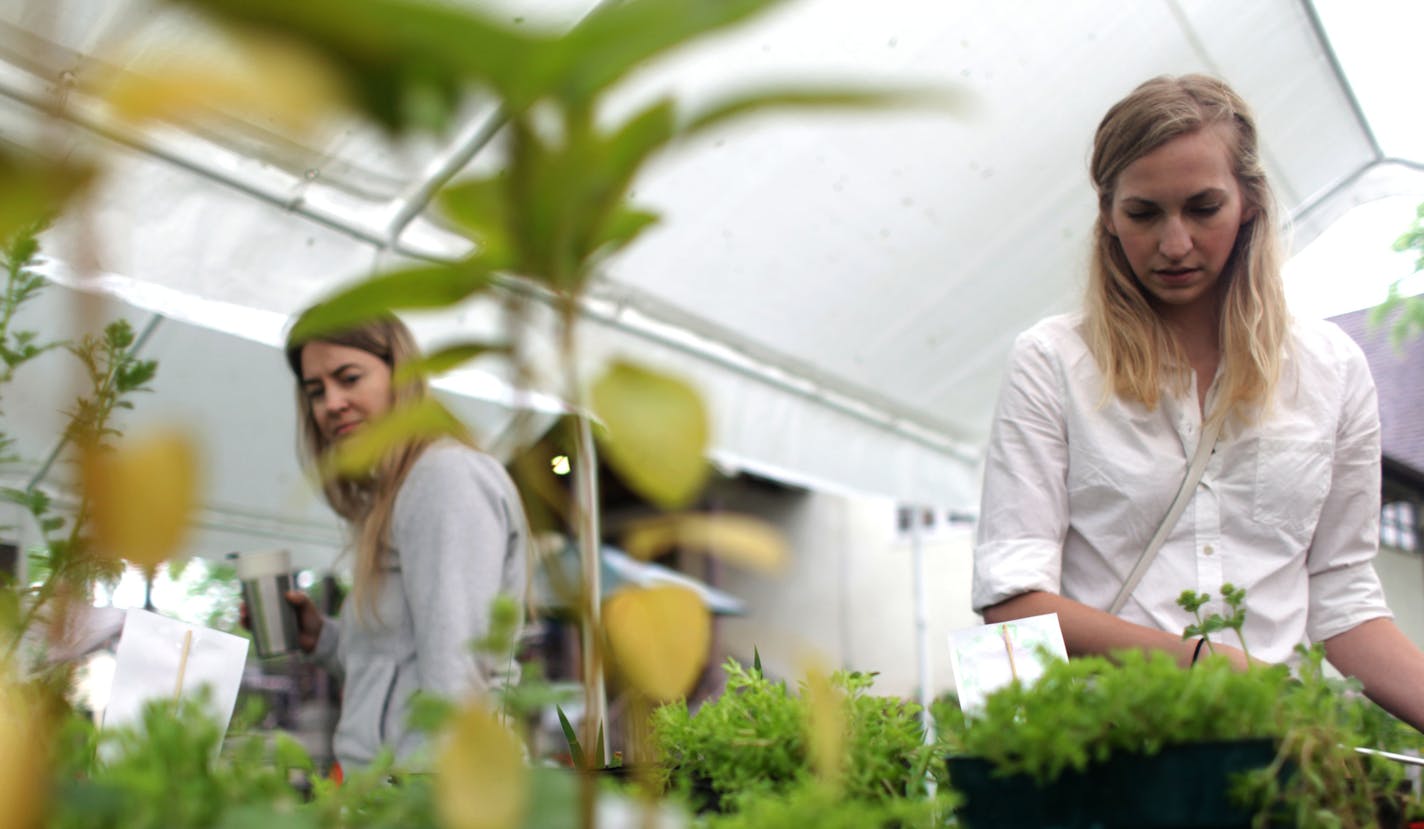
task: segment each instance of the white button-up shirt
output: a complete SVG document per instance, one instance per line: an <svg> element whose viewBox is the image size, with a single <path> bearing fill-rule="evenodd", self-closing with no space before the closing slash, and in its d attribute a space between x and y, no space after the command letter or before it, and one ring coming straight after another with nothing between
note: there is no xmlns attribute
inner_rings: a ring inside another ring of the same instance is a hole
<svg viewBox="0 0 1424 829"><path fill-rule="evenodd" d="M1370 619L1390 616L1371 561L1377 550L1380 489L1380 436L1375 388L1362 352L1338 327L1325 322L1296 321L1273 405L1254 425L1228 420L1191 500L1120 616L1126 620L1176 633L1194 620L1174 602L1185 588L1213 596L1203 613L1224 612L1220 587L1226 582L1247 589L1246 641L1253 656L1271 661L1288 661L1296 644L1322 641ZM1202 426L1195 383L1181 396L1165 394L1155 409L1103 394L1104 379L1082 337L1082 314L1049 317L1017 338L988 445L975 557L973 599L975 611L1028 591L1048 591L1106 610L1166 513L1196 449ZM1206 402L1210 410L1218 383L1213 382Z"/></svg>

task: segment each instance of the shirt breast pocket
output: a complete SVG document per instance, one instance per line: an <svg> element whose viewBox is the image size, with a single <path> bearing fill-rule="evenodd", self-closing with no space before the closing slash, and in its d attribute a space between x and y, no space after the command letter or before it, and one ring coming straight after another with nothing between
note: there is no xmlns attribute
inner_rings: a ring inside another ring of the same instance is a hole
<svg viewBox="0 0 1424 829"><path fill-rule="evenodd" d="M1253 485L1252 518L1262 524L1285 529L1307 541L1312 537L1331 479L1332 446L1329 442L1262 438L1257 442Z"/></svg>

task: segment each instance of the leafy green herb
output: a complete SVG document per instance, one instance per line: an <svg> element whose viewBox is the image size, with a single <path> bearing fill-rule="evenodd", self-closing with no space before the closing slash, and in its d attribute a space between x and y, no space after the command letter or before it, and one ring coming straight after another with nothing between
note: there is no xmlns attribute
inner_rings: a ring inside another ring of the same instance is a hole
<svg viewBox="0 0 1424 829"><path fill-rule="evenodd" d="M1380 326L1393 317L1390 328L1391 340L1398 348L1409 338L1424 332L1424 296L1405 296L1402 290L1403 278L1391 283L1385 301L1372 310L1369 319L1372 326ZM1412 252L1415 256L1415 273L1424 272L1424 203L1417 208L1415 222L1393 243L1393 250L1400 252Z"/></svg>
<svg viewBox="0 0 1424 829"><path fill-rule="evenodd" d="M1210 638L1211 634L1229 629L1234 631L1248 660L1250 659L1249 650L1243 632L1246 613L1244 606L1245 592L1244 588L1238 588L1227 582L1222 587L1223 600L1231 610L1230 615L1225 617L1215 613L1204 618L1200 610L1211 601L1211 595L1186 590L1178 597L1177 604L1193 614L1197 623L1186 627L1182 635L1183 639L1201 637L1205 639L1208 647L1214 654L1215 648Z"/></svg>
<svg viewBox="0 0 1424 829"><path fill-rule="evenodd" d="M693 715L683 700L659 707L653 714L653 740L662 760L664 789L677 792L697 807L734 811L760 796L782 796L813 780L805 737L810 708L803 694L794 694L784 682L772 681L730 659L724 665L728 683L722 696L704 703ZM918 705L899 699L868 694L874 678L870 674L837 672L831 682L847 694L846 772L842 784L846 800L886 801L923 795L928 768L938 765L934 748L925 745Z"/></svg>
<svg viewBox="0 0 1424 829"><path fill-rule="evenodd" d="M32 225L5 240L0 252L6 274L6 286L0 310L0 400L18 368L50 350L64 348L82 364L87 382L86 389L64 413L63 442L72 451L79 447L105 448L120 434L115 422L117 412L134 407L130 397L147 389L156 372L156 362L137 359L131 351L135 338L132 327L122 319L112 322L98 334L88 334L75 343L41 342L38 333L15 328L18 310L38 296L46 282L33 268L40 251L37 236L42 226ZM11 487L0 490L0 499L23 507L41 531L41 545L27 550L27 583L8 581L0 584L0 663L14 658L35 622L44 617L56 595L87 596L97 581L117 579L123 563L94 554L87 528L93 506L83 497L72 510L59 512L50 496L34 485L23 489ZM49 690L53 702L61 701L67 691L72 667L62 665L44 667L38 654L27 654L23 671ZM0 463L14 463L13 439L0 432Z"/></svg>
<svg viewBox="0 0 1424 829"><path fill-rule="evenodd" d="M783 795L764 795L746 798L740 811L728 815L714 816L706 823L707 829L769 829L773 827L815 827L819 829L928 829L945 825L946 816L950 815L958 799L954 792L945 792L935 797L899 798L886 800L846 799L832 787L813 782L798 787Z"/></svg>
<svg viewBox="0 0 1424 829"><path fill-rule="evenodd" d="M1182 669L1168 653L1130 650L1115 654L1116 662L1102 657L1085 657L1053 663L1031 687L1016 682L988 696L982 713L960 722L940 722L941 733L956 752L986 758L1005 774L1021 772L1046 783L1069 769L1081 771L1117 752L1152 755L1171 743L1273 736L1281 731L1275 704L1292 682L1287 667L1279 666L1238 674L1224 658L1206 658L1191 670Z"/></svg>

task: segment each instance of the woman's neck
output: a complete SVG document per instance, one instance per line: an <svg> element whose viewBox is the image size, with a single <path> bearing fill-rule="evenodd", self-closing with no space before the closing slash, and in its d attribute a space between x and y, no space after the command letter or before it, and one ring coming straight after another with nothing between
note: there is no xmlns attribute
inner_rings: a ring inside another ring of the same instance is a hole
<svg viewBox="0 0 1424 829"><path fill-rule="evenodd" d="M1213 381L1221 359L1220 326L1220 311L1217 303L1199 303L1192 306L1181 306L1158 310L1164 323L1182 350L1195 375L1198 406L1205 417L1206 392Z"/></svg>
<svg viewBox="0 0 1424 829"><path fill-rule="evenodd" d="M1155 310L1191 362L1195 363L1202 359L1219 357L1220 348L1221 298L1219 291L1212 291L1187 305L1171 305L1155 302Z"/></svg>

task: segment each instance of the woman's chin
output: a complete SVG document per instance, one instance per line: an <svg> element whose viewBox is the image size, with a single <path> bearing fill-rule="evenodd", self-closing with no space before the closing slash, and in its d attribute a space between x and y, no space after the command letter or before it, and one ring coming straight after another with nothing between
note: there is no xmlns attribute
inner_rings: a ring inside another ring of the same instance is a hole
<svg viewBox="0 0 1424 829"><path fill-rule="evenodd" d="M360 430L360 426L352 426L337 431L328 437L328 442L334 445L339 444L350 438Z"/></svg>

